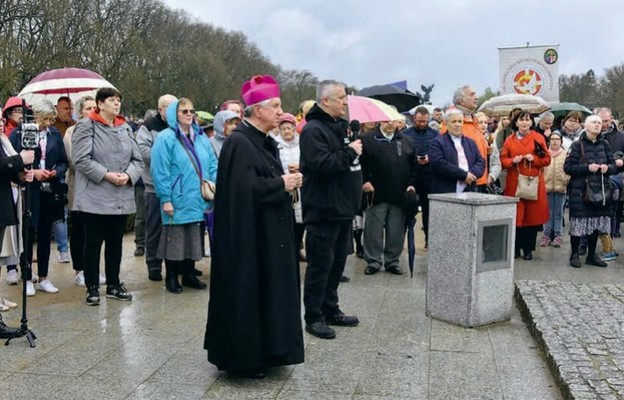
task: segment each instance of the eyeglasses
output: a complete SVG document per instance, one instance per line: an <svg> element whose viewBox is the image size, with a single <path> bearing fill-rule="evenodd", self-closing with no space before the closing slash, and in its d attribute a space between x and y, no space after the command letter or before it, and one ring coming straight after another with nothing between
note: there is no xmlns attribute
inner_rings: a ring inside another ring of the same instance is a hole
<svg viewBox="0 0 624 400"><path fill-rule="evenodd" d="M184 115L189 115L187 114L195 115L196 113L194 109L182 109L178 111Z"/></svg>

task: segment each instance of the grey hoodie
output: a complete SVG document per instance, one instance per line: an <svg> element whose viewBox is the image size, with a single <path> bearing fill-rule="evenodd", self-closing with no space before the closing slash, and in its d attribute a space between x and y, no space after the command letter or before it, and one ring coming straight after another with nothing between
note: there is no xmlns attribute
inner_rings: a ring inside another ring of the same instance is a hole
<svg viewBox="0 0 624 400"><path fill-rule="evenodd" d="M231 120L234 118L241 118L238 114L232 111L228 110L222 110L216 114L213 122L214 136L210 139L217 158L219 158L220 151L226 138L224 134L224 126L226 122Z"/></svg>

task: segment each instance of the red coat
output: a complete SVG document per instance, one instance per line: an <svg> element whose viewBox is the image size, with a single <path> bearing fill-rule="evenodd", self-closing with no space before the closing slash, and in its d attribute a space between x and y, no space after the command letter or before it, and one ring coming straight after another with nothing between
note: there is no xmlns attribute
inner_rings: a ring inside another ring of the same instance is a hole
<svg viewBox="0 0 624 400"><path fill-rule="evenodd" d="M541 225L548 221L549 217L548 202L543 172L543 168L549 165L551 161L550 155L544 137L535 131L531 131L524 138L520 139L514 133L506 139L501 152L500 156L502 167L508 171L505 185L504 195L509 196L514 196L517 188L519 171L522 175L535 176L539 176L538 193L538 199L533 201L521 199L518 203L516 217L516 226L523 227L536 226ZM533 154L534 160L530 163L523 161L516 167L513 163L513 158L519 155L524 155L526 154ZM535 142L539 143L545 154L543 157L537 157L535 150Z"/></svg>

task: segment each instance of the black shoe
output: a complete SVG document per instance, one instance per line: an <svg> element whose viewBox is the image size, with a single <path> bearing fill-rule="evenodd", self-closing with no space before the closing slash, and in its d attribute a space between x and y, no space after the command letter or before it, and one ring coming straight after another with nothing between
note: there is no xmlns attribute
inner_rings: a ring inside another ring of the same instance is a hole
<svg viewBox="0 0 624 400"><path fill-rule="evenodd" d="M403 273L402 269L398 266L391 266L386 268L386 271L392 274L397 275L402 275Z"/></svg>
<svg viewBox="0 0 624 400"><path fill-rule="evenodd" d="M144 248L142 247L137 247L134 252L134 256L137 257L139 257L144 256L145 252Z"/></svg>
<svg viewBox="0 0 624 400"><path fill-rule="evenodd" d="M182 285L186 287L194 288L195 289L205 289L207 288L207 284L201 281L194 276L184 275L182 279Z"/></svg>
<svg viewBox="0 0 624 400"><path fill-rule="evenodd" d="M195 268L194 267L191 271L192 275L197 276L201 276L203 275L202 271L199 270Z"/></svg>
<svg viewBox="0 0 624 400"><path fill-rule="evenodd" d="M580 255L578 256L587 254L587 245L581 245L580 244L579 249L578 253Z"/></svg>
<svg viewBox="0 0 624 400"><path fill-rule="evenodd" d="M520 249L516 248L514 251L514 258L518 258L521 257Z"/></svg>
<svg viewBox="0 0 624 400"><path fill-rule="evenodd" d="M326 339L333 339L336 335L334 330L328 326L324 321L318 321L310 324L306 324L305 331L319 338Z"/></svg>
<svg viewBox="0 0 624 400"><path fill-rule="evenodd" d="M148 272L148 279L152 281L161 281L163 280L162 275L160 271L153 270Z"/></svg>
<svg viewBox="0 0 624 400"><path fill-rule="evenodd" d="M351 279L349 277L342 275L340 279L340 282L347 283L345 282L350 282Z"/></svg>
<svg viewBox="0 0 624 400"><path fill-rule="evenodd" d="M581 268L581 263L580 258L578 253L573 253L570 257L569 263L570 261L570 266L576 268Z"/></svg>
<svg viewBox="0 0 624 400"><path fill-rule="evenodd" d="M267 375L267 369L265 368L255 368L257 369L252 369L237 371L229 371L229 373L235 376L240 378L253 379L262 379L266 377Z"/></svg>
<svg viewBox="0 0 624 400"><path fill-rule="evenodd" d="M90 306L96 306L100 304L100 299L98 286L92 286L87 289L87 291L86 304Z"/></svg>
<svg viewBox="0 0 624 400"><path fill-rule="evenodd" d="M604 268L608 266L609 265L598 256L599 255L593 254L595 255L587 256L585 263L588 265L591 265Z"/></svg>
<svg viewBox="0 0 624 400"><path fill-rule="evenodd" d="M14 338L16 334L20 331L16 328L11 328L6 325L3 321L1 317L0 318L0 339L7 339Z"/></svg>
<svg viewBox="0 0 624 400"><path fill-rule="evenodd" d="M356 257L361 259L365 258L364 257L363 249L357 249L356 252Z"/></svg>
<svg viewBox="0 0 624 400"><path fill-rule="evenodd" d="M345 315L342 311L338 311L338 313L332 316L326 318L326 322L328 325L343 326L357 326L359 323L359 319L355 316L349 316Z"/></svg>
<svg viewBox="0 0 624 400"><path fill-rule="evenodd" d="M168 292L176 294L179 294L183 292L183 289L178 280L177 274L173 273L166 273L165 287Z"/></svg>
<svg viewBox="0 0 624 400"><path fill-rule="evenodd" d="M532 251L525 251L523 257L524 260L532 260Z"/></svg>
<svg viewBox="0 0 624 400"><path fill-rule="evenodd" d="M111 285L107 286L106 293L106 297L115 299L123 301L132 301L132 295L128 293L123 283L121 283L117 285Z"/></svg>
<svg viewBox="0 0 624 400"><path fill-rule="evenodd" d="M376 268L371 266L367 266L364 272L367 275L373 275L377 273L380 270Z"/></svg>
<svg viewBox="0 0 624 400"><path fill-rule="evenodd" d="M614 235L615 238L619 238L621 237L621 233L620 232L616 232Z"/></svg>

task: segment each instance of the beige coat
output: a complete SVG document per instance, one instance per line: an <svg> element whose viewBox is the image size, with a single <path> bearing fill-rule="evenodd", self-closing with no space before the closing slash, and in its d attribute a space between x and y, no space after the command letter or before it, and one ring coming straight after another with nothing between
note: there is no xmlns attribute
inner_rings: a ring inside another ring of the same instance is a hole
<svg viewBox="0 0 624 400"><path fill-rule="evenodd" d="M564 169L564 165L567 154L567 151L563 150L556 156L551 154L551 164L544 168L544 173L546 189L547 193L566 193L567 186L570 179L569 175L565 174Z"/></svg>
<svg viewBox="0 0 624 400"><path fill-rule="evenodd" d="M67 195L68 199L67 209L74 212L74 189L75 171L73 163L71 138L75 127L75 125L68 128L65 133L63 140L66 154L68 162L68 169L66 173L65 181L68 186L68 191Z"/></svg>

